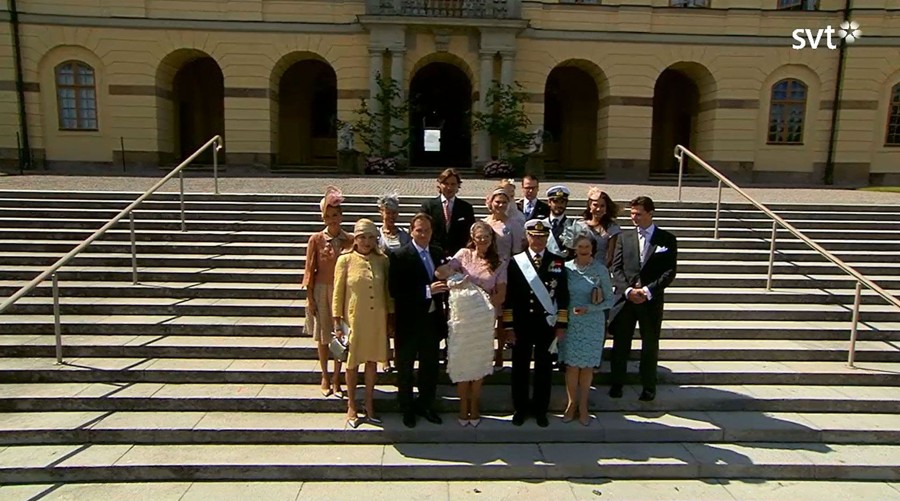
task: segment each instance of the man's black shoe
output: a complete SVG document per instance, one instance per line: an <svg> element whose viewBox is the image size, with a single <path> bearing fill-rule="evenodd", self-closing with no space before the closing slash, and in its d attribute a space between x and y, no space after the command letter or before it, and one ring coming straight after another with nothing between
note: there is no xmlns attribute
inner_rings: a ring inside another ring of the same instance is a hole
<svg viewBox="0 0 900 501"><path fill-rule="evenodd" d="M434 411L429 409L424 411L420 412L420 415L425 418L428 422L435 424L442 424L442 418Z"/></svg>
<svg viewBox="0 0 900 501"><path fill-rule="evenodd" d="M639 397L640 402L641 401L645 401L649 402L654 400L656 396L656 392L653 390L644 389Z"/></svg>
<svg viewBox="0 0 900 501"><path fill-rule="evenodd" d="M411 412L403 413L403 423L406 427L410 428L414 428L416 425L416 418L415 414Z"/></svg>
<svg viewBox="0 0 900 501"><path fill-rule="evenodd" d="M522 426L526 420L526 417L524 413L522 413L516 412L513 416L512 420L512 424L516 426Z"/></svg>
<svg viewBox="0 0 900 501"><path fill-rule="evenodd" d="M545 428L549 426L549 421L547 416L544 412L535 416L536 422L539 427Z"/></svg>
<svg viewBox="0 0 900 501"><path fill-rule="evenodd" d="M623 395L623 386L619 384L613 384L610 388L608 395L612 398L621 398Z"/></svg>

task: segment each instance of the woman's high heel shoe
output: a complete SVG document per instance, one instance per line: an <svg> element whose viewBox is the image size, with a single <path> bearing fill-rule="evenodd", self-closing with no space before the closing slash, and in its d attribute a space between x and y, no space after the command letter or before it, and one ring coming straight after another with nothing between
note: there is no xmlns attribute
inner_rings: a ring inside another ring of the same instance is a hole
<svg viewBox="0 0 900 501"><path fill-rule="evenodd" d="M567 408L562 418L562 422L564 423L568 423L574 420L575 414L575 408L573 407L567 407Z"/></svg>

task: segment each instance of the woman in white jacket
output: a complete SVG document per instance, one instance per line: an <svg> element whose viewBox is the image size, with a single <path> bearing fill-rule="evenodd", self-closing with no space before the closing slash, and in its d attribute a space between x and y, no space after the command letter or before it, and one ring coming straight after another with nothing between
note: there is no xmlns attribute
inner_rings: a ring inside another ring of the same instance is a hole
<svg viewBox="0 0 900 501"><path fill-rule="evenodd" d="M506 292L507 261L501 260L497 252L495 232L487 222L478 221L471 227L469 245L459 250L450 262L438 268L435 274L437 278L447 280L450 287L450 311L448 346L448 372L451 379L457 386L460 402L458 422L462 426L477 427L480 423L479 399L484 376L492 373L493 345L497 333L501 331L501 308Z"/></svg>

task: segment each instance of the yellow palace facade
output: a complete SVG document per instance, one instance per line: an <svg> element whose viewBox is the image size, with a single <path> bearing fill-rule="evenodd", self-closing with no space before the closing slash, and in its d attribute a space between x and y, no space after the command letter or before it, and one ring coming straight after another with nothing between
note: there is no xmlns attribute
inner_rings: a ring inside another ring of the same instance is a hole
<svg viewBox="0 0 900 501"><path fill-rule="evenodd" d="M672 147L680 142L737 180L788 183L900 183L900 0L697 0L17 0L0 12L0 157L15 159L25 143L37 161L62 165L87 162L117 168L124 152L128 164L172 165L217 133L226 139L222 162L233 165L328 167L336 165L337 121L352 121L361 101L377 90L376 74L391 76L418 105L409 119L413 137L411 165L433 167L478 165L492 158L491 138L470 129L469 111L482 109L492 81L520 84L527 97L524 108L535 126L547 134L542 153L546 172L604 173L608 180L640 181L673 170ZM420 135L428 127L441 129L441 151L425 152ZM837 31L844 20L852 20L850 44Z"/></svg>

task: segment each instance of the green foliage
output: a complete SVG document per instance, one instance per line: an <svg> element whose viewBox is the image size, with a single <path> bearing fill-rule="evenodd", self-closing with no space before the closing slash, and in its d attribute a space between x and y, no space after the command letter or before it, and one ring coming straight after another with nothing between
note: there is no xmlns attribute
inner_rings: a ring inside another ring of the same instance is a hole
<svg viewBox="0 0 900 501"><path fill-rule="evenodd" d="M401 160L406 158L411 140L409 121L409 115L410 107L408 99L402 97L402 87L398 81L388 78L384 78L379 72L378 79L379 87L375 100L379 105L377 110L372 110L365 99L361 99L360 107L356 111L358 118L350 127L367 149L369 156L384 159L394 159Z"/></svg>
<svg viewBox="0 0 900 501"><path fill-rule="evenodd" d="M499 160L515 166L523 165L527 159L528 154L533 138L528 128L532 123L524 110L525 95L520 84L515 82L515 86L494 82L486 97L488 112L477 111L473 113L473 127L476 131L485 130L497 141L499 149Z"/></svg>

